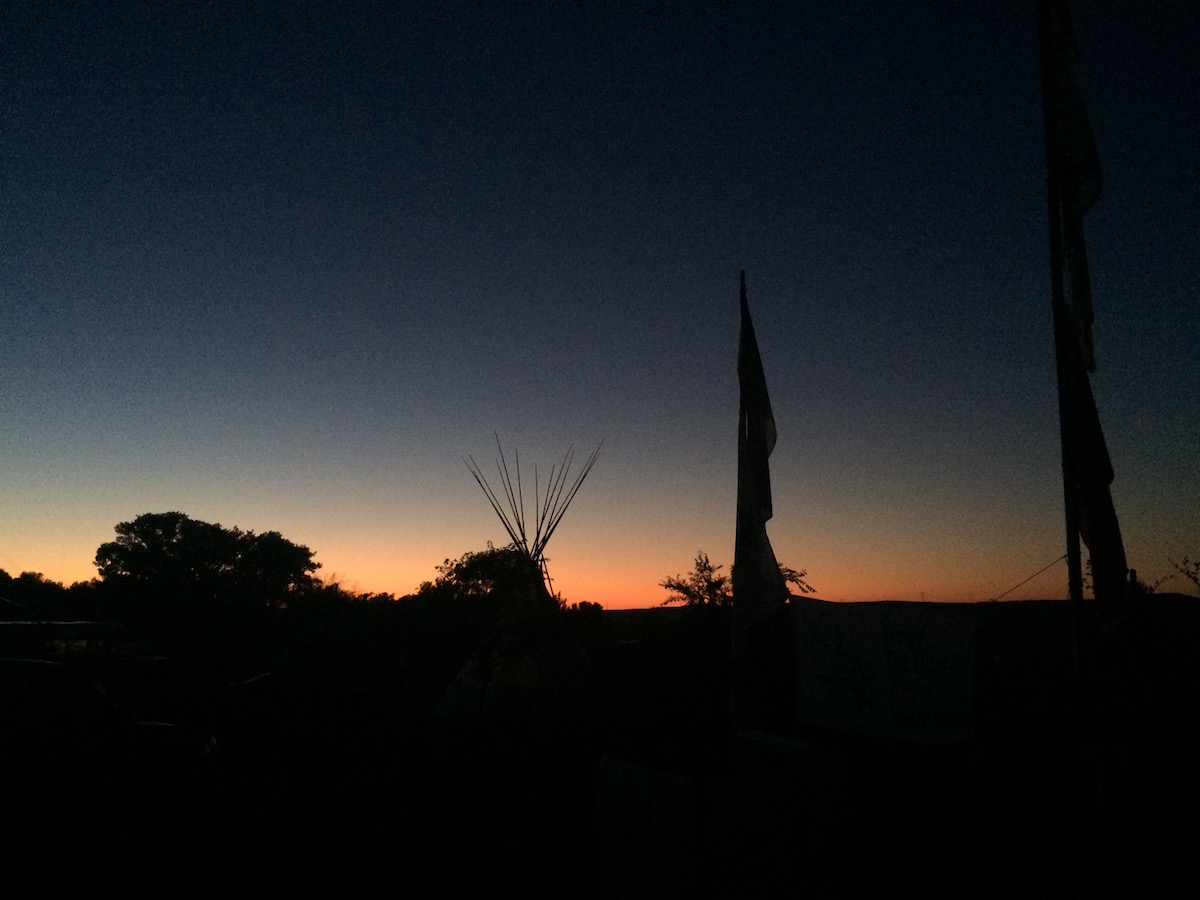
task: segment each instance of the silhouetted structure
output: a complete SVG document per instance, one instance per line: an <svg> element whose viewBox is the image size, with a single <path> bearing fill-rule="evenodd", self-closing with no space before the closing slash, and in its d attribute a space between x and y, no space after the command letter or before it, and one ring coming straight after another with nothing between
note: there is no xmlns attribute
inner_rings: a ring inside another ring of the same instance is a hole
<svg viewBox="0 0 1200 900"><path fill-rule="evenodd" d="M538 723L584 720L590 713L593 676L591 664L578 642L563 634L557 614L561 614L561 599L554 594L545 561L545 548L598 457L600 446L592 453L572 483L567 483L574 452L569 448L560 467L552 467L543 495L536 467L534 471L534 497L536 516L531 530L527 525L519 456L515 460L515 481L496 437L500 455L497 466L503 503L471 457L467 465L513 542L509 548L488 551L492 556L510 561L515 575L506 584L507 595L493 598L501 607L499 619L491 634L471 655L441 698L437 712L442 722L459 726L517 730Z"/></svg>
<svg viewBox="0 0 1200 900"><path fill-rule="evenodd" d="M568 449L559 467L552 466L543 495L539 484L536 465L534 469L534 501L536 516L531 534L527 526L523 488L520 469L519 453L515 454L515 486L497 435L496 439L499 458L496 463L500 486L505 499L502 503L473 457L469 457L468 467L506 530L515 548L525 555L542 576L546 593L553 597L554 593L546 564L545 549L578 491L597 460L603 441L589 457L568 489L567 479L573 460L573 447Z"/></svg>
<svg viewBox="0 0 1200 900"><path fill-rule="evenodd" d="M766 532L766 522L773 516L768 458L776 443L777 433L758 346L747 302L745 271L740 272L740 334L738 364L740 399L738 434L738 480L735 553L732 575L733 609L733 636L732 711L735 730L749 730L763 728L778 730L791 720L791 687L794 677L786 615L789 593Z"/></svg>
<svg viewBox="0 0 1200 900"><path fill-rule="evenodd" d="M1122 539L1109 488L1113 472L1087 373L1095 369L1091 330L1093 320L1090 278L1081 219L1101 195L1101 174L1094 138L1084 104L1069 69L1078 53L1065 1L1039 0L1039 29L1045 139L1050 260L1057 368L1069 590L1076 607L1082 602L1082 568L1079 545L1081 536L1091 552L1094 596L1109 614L1124 604L1128 588L1128 573Z"/></svg>

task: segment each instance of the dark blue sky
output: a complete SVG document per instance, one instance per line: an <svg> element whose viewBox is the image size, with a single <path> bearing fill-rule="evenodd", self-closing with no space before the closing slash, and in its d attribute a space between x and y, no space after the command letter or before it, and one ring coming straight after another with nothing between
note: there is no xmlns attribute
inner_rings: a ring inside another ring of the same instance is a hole
<svg viewBox="0 0 1200 900"><path fill-rule="evenodd" d="M823 597L987 598L1063 552L1044 196L1044 166L1033 3L827 4L297 4L251 13L234 4L80 4L71 11L17 2L0 15L3 67L0 269L0 567L69 581L91 575L91 557L117 521L168 509L254 530L276 529L316 550L324 572L369 590L411 591L441 560L504 538L461 460L493 458L493 431L546 468L573 442L584 452L607 436L604 454L548 553L568 599L642 605L663 599L656 581L687 568L697 548L726 563L732 555L738 271L744 267L781 439L773 461L776 555L809 573ZM1198 9L1183 3L1075 3L1079 69L1104 168L1105 193L1086 221L1097 308L1095 390L1117 474L1113 490L1133 565L1153 578L1200 541L1200 212ZM1066 572L1053 570L1027 590L1061 596Z"/></svg>

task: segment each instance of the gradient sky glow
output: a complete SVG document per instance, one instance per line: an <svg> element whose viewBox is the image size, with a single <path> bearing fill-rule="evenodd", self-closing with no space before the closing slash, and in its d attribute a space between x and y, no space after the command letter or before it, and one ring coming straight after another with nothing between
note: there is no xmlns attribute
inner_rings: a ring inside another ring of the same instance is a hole
<svg viewBox="0 0 1200 900"><path fill-rule="evenodd" d="M463 462L469 453L488 469L499 440L543 473L574 443L580 462L604 438L600 460L547 550L552 574L567 600L642 607L664 600L660 579L688 570L698 549L731 563L736 481L738 270L744 268L780 438L772 460L775 551L830 599L983 600L999 594L1064 552L1044 193L1045 176L1033 1L980 3L638 4L290 4L251 13L238 4L10 4L0 17L0 568L69 582L94 577L93 554L119 521L168 509L243 529L274 530L315 550L323 575L358 590L410 593L443 560L506 538ZM1085 222L1095 290L1097 369L1093 384L1116 472L1113 493L1131 564L1148 580L1170 573L1167 558L1200 553L1200 77L1197 5L1075 3L1081 61L1078 71L1104 164L1104 194ZM1063 563L1011 596L1065 597Z"/></svg>

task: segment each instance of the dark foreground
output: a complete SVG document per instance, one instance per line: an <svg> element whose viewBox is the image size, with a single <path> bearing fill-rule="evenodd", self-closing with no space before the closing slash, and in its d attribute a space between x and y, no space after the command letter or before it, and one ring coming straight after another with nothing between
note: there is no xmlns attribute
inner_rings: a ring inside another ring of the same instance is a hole
<svg viewBox="0 0 1200 900"><path fill-rule="evenodd" d="M1198 601L1163 595L1084 648L1089 678L1079 680L1071 663L1069 616L1060 604L995 604L977 610L974 729L968 740L929 746L796 725L791 734L730 737L727 713L728 618L702 610L583 614L494 646L479 681L494 687L489 700L464 693L453 715L434 715L457 671L486 636L421 628L383 610L356 610L250 640L235 650L173 646L170 655L122 644L54 646L137 716L211 732L220 744L215 768L198 777L163 765L112 785L107 764L70 772L5 816L5 896L217 896L233 893L371 895L518 891L525 896L733 896L850 895L1015 897L1193 893L1200 801L1200 682ZM588 663L550 648L581 647Z"/></svg>

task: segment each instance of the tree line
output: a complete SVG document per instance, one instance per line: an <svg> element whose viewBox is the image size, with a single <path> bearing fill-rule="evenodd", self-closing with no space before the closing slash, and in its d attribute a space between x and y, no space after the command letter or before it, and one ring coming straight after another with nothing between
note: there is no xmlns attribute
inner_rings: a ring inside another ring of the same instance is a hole
<svg viewBox="0 0 1200 900"><path fill-rule="evenodd" d="M115 538L98 546L94 561L99 577L67 588L29 571L15 578L0 569L0 593L6 618L53 613L72 606L75 613L159 605L208 610L278 610L324 602L377 603L411 599L474 604L493 597L510 604L536 605L548 599L561 608L567 605L563 599L535 589L542 575L527 554L512 546L466 552L435 567L438 574L409 595L356 593L320 579L313 551L272 531L260 533L198 520L178 511L144 514L115 526ZM668 577L659 584L670 593L663 605L726 606L732 603L730 578L701 550L689 575ZM801 593L812 593L805 571L780 566L783 577ZM600 608L585 600L574 609ZM84 609L88 599L103 601Z"/></svg>
<svg viewBox="0 0 1200 900"><path fill-rule="evenodd" d="M379 604L413 601L469 607L485 604L530 612L542 605L578 610L600 609L600 605L586 602L569 605L561 597L542 590L541 573L528 555L513 545L468 552L436 566L437 576L407 595L353 592L317 576L320 565L309 547L289 541L276 531L258 532L201 521L176 511L144 514L115 526L115 538L98 546L95 559L98 577L66 587L31 571L14 577L0 568L0 620L151 616L164 609L209 614L222 611L247 615L314 605ZM689 573L667 577L658 584L669 593L662 606L720 607L732 605L731 577L700 550ZM799 594L813 594L806 570L780 565L781 578ZM1170 559L1177 573L1200 588L1200 561Z"/></svg>
<svg viewBox="0 0 1200 900"><path fill-rule="evenodd" d="M178 511L144 514L115 526L115 538L98 546L94 561L98 574L95 579L66 587L32 571L14 577L0 568L0 620L152 616L165 610L206 615L225 613L246 615L317 606L379 604L413 601L470 606L496 600L500 606L544 603L546 593L533 589L541 583L541 573L527 556L514 547L492 547L451 558L436 566L437 576L408 595L354 592L318 577L320 566L309 547L290 541L274 530L262 533L200 521ZM566 607L561 598L552 597L553 605ZM585 601L573 608L600 607Z"/></svg>

